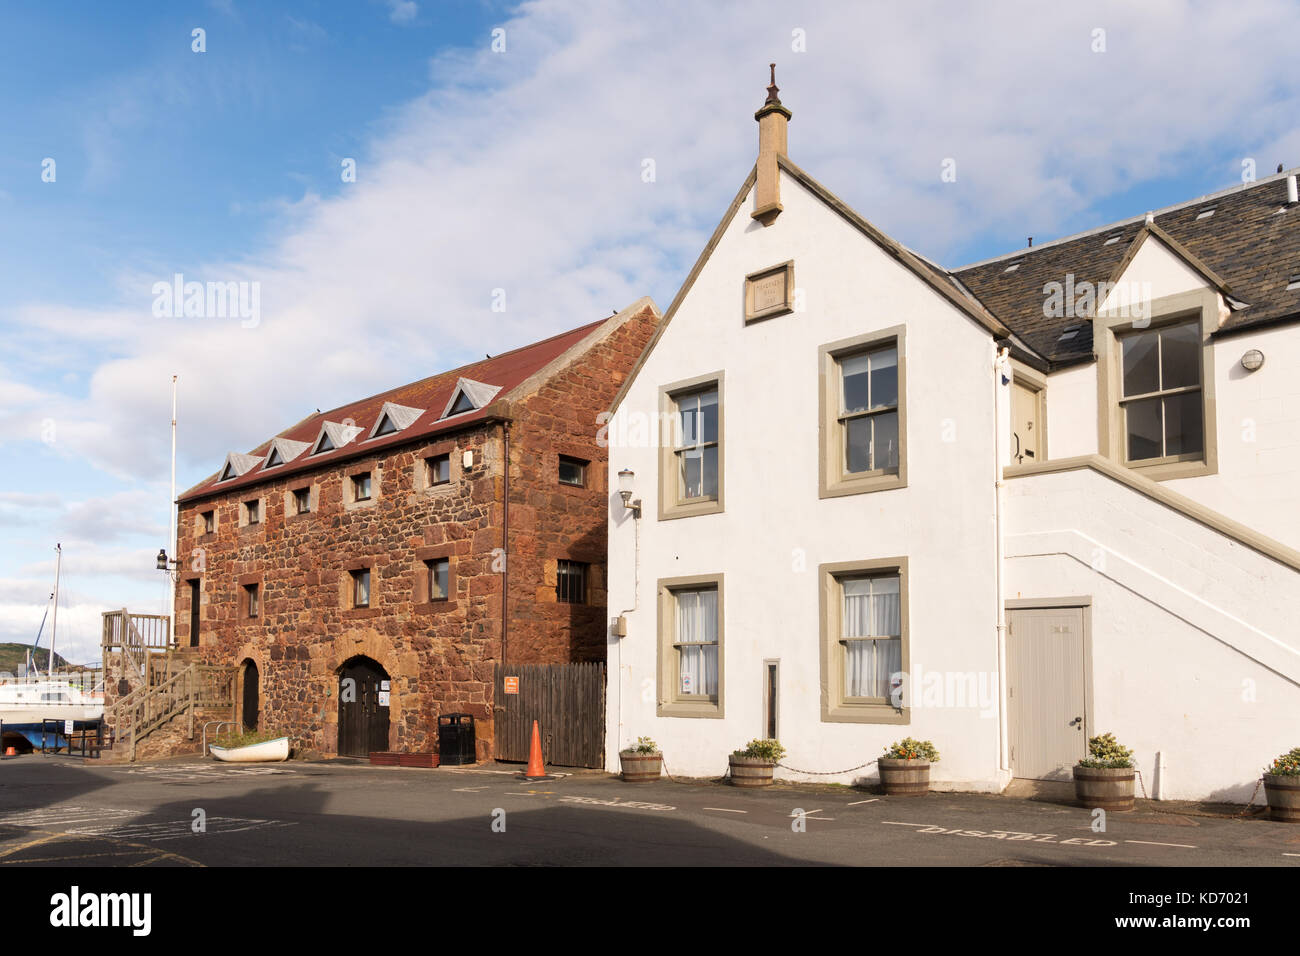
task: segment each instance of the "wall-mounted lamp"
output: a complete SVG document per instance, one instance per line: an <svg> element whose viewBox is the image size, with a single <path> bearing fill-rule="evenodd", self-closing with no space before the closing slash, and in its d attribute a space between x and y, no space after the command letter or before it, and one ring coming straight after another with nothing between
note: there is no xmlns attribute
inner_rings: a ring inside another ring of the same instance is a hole
<svg viewBox="0 0 1300 956"><path fill-rule="evenodd" d="M1250 372L1258 370L1264 363L1265 358L1263 352L1257 349L1251 349L1244 354L1240 361L1243 368Z"/></svg>
<svg viewBox="0 0 1300 956"><path fill-rule="evenodd" d="M164 571L171 571L179 565L179 559L169 559L166 553L165 549L160 549L157 556L156 563L157 570Z"/></svg>
<svg viewBox="0 0 1300 956"><path fill-rule="evenodd" d="M618 473L619 485L619 493L622 499L624 506L632 512L633 517L639 519L641 515L641 507L642 503L640 499L633 500L635 473L629 469L623 469Z"/></svg>

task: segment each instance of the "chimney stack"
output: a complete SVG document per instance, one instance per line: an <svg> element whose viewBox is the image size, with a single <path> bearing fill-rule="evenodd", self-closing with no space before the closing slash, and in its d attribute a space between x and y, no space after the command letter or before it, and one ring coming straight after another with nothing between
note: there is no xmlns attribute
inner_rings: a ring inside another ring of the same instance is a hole
<svg viewBox="0 0 1300 956"><path fill-rule="evenodd" d="M772 224L783 209L780 201L778 156L785 156L787 152L787 129L791 113L781 103L778 97L779 90L775 83L775 63L771 67L771 83L767 89L767 97L763 106L754 114L759 126L759 153L757 163L757 176L755 206L751 216L766 226Z"/></svg>
<svg viewBox="0 0 1300 956"><path fill-rule="evenodd" d="M1297 175L1293 173L1287 177L1287 204L1290 205L1296 204L1300 199L1297 188Z"/></svg>

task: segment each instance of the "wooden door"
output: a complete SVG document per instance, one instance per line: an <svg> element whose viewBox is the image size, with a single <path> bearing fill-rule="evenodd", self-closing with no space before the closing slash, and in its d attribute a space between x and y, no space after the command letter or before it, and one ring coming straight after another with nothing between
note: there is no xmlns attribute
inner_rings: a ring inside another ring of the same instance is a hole
<svg viewBox="0 0 1300 956"><path fill-rule="evenodd" d="M253 731L258 730L259 712L260 677L256 663L250 659L246 661L243 671L242 690L242 721L246 730Z"/></svg>
<svg viewBox="0 0 1300 956"><path fill-rule="evenodd" d="M1008 611L1007 666L1011 771L1015 777L1051 780L1070 780L1072 767L1086 752L1088 716L1085 710L1085 666L1083 608L1022 608Z"/></svg>
<svg viewBox="0 0 1300 956"><path fill-rule="evenodd" d="M189 647L198 647L200 635L200 612L201 608L200 601L201 596L200 589L200 581L196 579L189 582L190 588L190 620Z"/></svg>
<svg viewBox="0 0 1300 956"><path fill-rule="evenodd" d="M1017 379L1012 385L1012 428L1011 445L1012 463L1017 464L1030 464L1044 459L1046 450L1041 439L1042 433L1040 391L1032 388Z"/></svg>
<svg viewBox="0 0 1300 956"><path fill-rule="evenodd" d="M370 752L388 751L390 687L389 674L376 662L364 656L348 660L339 673L339 724L338 753L345 756L367 757Z"/></svg>

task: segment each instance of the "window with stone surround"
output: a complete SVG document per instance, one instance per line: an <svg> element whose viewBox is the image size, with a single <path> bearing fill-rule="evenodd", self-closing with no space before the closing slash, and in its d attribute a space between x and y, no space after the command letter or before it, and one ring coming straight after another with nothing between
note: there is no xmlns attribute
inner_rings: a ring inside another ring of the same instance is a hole
<svg viewBox="0 0 1300 956"><path fill-rule="evenodd" d="M295 511L296 514L304 514L310 512L311 508L311 491L309 486L293 490L293 496Z"/></svg>
<svg viewBox="0 0 1300 956"><path fill-rule="evenodd" d="M556 594L558 603L587 604L587 583L589 566L585 563L561 559L557 563Z"/></svg>
<svg viewBox="0 0 1300 956"><path fill-rule="evenodd" d="M658 583L658 715L673 717L722 717L725 667L724 651L723 576L719 574L661 579Z"/></svg>
<svg viewBox="0 0 1300 956"><path fill-rule="evenodd" d="M351 480L353 489L353 500L358 502L370 500L371 496L371 476L370 472L364 472L351 476Z"/></svg>
<svg viewBox="0 0 1300 956"><path fill-rule="evenodd" d="M261 504L259 499L252 499L243 503L246 525L253 525L259 524L261 520Z"/></svg>
<svg viewBox="0 0 1300 956"><path fill-rule="evenodd" d="M450 557L439 557L425 561L428 577L428 601L433 602L444 602L450 599Z"/></svg>
<svg viewBox="0 0 1300 956"><path fill-rule="evenodd" d="M659 514L660 520L718 513L724 511L724 399L723 372L718 372L663 387L660 391L660 421Z"/></svg>
<svg viewBox="0 0 1300 956"><path fill-rule="evenodd" d="M426 483L428 487L450 483L450 453L444 453L425 458L426 476Z"/></svg>
<svg viewBox="0 0 1300 956"><path fill-rule="evenodd" d="M908 630L907 563L905 558L880 559L820 565L820 627L822 650L822 691L821 720L831 722L908 723L908 710L894 707L891 701L895 680L908 671L910 654Z"/></svg>
<svg viewBox="0 0 1300 956"><path fill-rule="evenodd" d="M586 486L586 480L588 461L566 455L560 455L558 459L558 479L560 483L571 486L582 487Z"/></svg>
<svg viewBox="0 0 1300 956"><path fill-rule="evenodd" d="M367 568L358 568L350 571L352 583L352 607L357 608L369 608L371 603L371 570Z"/></svg>
<svg viewBox="0 0 1300 956"><path fill-rule="evenodd" d="M906 485L904 382L903 369L903 328L895 327L823 346L820 351L821 402L820 443L820 497L827 497L897 488Z"/></svg>
<svg viewBox="0 0 1300 956"><path fill-rule="evenodd" d="M251 618L255 618L259 616L260 608L260 584L253 583L244 585L245 597L245 608L247 617Z"/></svg>

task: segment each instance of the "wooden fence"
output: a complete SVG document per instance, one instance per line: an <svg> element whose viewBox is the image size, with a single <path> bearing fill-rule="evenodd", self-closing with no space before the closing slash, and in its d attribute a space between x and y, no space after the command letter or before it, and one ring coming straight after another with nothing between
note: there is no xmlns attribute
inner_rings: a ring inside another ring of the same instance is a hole
<svg viewBox="0 0 1300 956"><path fill-rule="evenodd" d="M500 760L522 762L528 760L533 720L538 721L544 757L547 764L559 766L598 768L604 767L604 743L606 670L604 662L554 665L497 665L495 676L495 757ZM517 678L517 693L506 693L506 677Z"/></svg>

